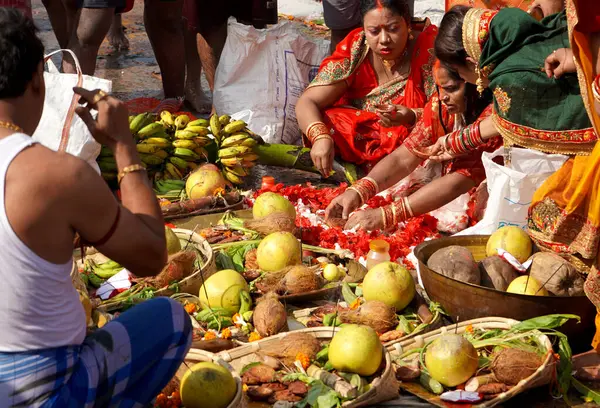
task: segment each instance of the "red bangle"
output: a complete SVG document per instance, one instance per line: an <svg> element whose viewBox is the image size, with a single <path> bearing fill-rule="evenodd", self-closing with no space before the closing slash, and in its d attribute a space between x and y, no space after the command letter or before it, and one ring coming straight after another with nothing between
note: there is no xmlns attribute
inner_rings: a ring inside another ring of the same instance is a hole
<svg viewBox="0 0 600 408"><path fill-rule="evenodd" d="M320 136L325 135L331 137L329 134L329 130L325 123L321 122L316 122L308 126L306 131L306 135L311 144L314 143L315 139Z"/></svg>

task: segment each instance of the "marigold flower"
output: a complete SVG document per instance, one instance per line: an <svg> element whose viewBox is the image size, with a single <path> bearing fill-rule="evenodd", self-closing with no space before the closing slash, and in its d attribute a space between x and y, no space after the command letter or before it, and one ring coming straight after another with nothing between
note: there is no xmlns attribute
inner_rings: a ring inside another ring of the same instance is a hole
<svg viewBox="0 0 600 408"><path fill-rule="evenodd" d="M195 311L196 313L197 308L196 304L192 303L187 303L184 307L184 308L188 314L193 314Z"/></svg>
<svg viewBox="0 0 600 408"><path fill-rule="evenodd" d="M362 299L358 298L351 302L351 304L349 306L351 310L354 310L358 308L361 304L361 300Z"/></svg>
<svg viewBox="0 0 600 408"><path fill-rule="evenodd" d="M155 406L159 408L166 408L166 406L168 399L166 395L162 393L158 395L155 401Z"/></svg>
<svg viewBox="0 0 600 408"><path fill-rule="evenodd" d="M247 384L243 384L242 388L243 392L247 392L248 391L248 387Z"/></svg>
<svg viewBox="0 0 600 408"><path fill-rule="evenodd" d="M242 316L238 313L237 313L233 315L232 320L233 321L236 328L241 328L245 323L245 322Z"/></svg>
<svg viewBox="0 0 600 408"><path fill-rule="evenodd" d="M308 367L309 367L311 362L309 357L306 354L302 353L298 353L296 356L296 362L297 360L305 371Z"/></svg>
<svg viewBox="0 0 600 408"><path fill-rule="evenodd" d="M228 328L226 328L221 331L221 338L226 339L230 339L232 337L232 333L230 329Z"/></svg>
<svg viewBox="0 0 600 408"><path fill-rule="evenodd" d="M214 332L210 331L209 331L207 332L206 332L203 339L206 340L212 340L217 338L216 334Z"/></svg>
<svg viewBox="0 0 600 408"><path fill-rule="evenodd" d="M262 339L262 338L258 332L254 331L249 336L248 342L254 342Z"/></svg>
<svg viewBox="0 0 600 408"><path fill-rule="evenodd" d="M470 324L466 327L465 331L470 334L474 333L474 329L472 325Z"/></svg>

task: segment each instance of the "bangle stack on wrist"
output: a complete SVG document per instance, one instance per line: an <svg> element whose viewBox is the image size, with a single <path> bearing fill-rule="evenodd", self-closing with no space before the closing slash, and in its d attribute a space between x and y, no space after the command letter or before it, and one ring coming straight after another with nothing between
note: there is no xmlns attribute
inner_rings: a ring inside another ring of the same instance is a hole
<svg viewBox="0 0 600 408"><path fill-rule="evenodd" d="M475 150L485 143L481 136L479 124L478 122L459 131L452 133L448 139L450 149L453 153L460 154Z"/></svg>
<svg viewBox="0 0 600 408"><path fill-rule="evenodd" d="M407 220L413 217L414 214L408 200L408 197L403 197L403 198L385 207L381 207L383 220L384 230L386 230L389 228L396 227L399 223Z"/></svg>
<svg viewBox="0 0 600 408"><path fill-rule="evenodd" d="M306 135L312 146L313 144L319 140L326 139L333 141L333 138L329 134L329 130L324 122L315 122L308 126L306 131Z"/></svg>
<svg viewBox="0 0 600 408"><path fill-rule="evenodd" d="M378 184L373 178L369 177L364 177L358 181L352 186L348 189L356 192L360 196L361 200L361 204L365 204L367 202L373 197L378 194L379 190Z"/></svg>

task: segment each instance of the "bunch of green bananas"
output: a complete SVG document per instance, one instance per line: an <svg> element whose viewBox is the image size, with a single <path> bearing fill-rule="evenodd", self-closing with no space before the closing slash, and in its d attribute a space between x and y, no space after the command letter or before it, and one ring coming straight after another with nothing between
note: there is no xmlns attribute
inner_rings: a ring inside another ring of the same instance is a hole
<svg viewBox="0 0 600 408"><path fill-rule="evenodd" d="M257 144L251 133L247 128L247 124L240 120L232 121L228 115L217 116L215 113L210 119L210 128L213 135L219 146L218 157L221 164L224 177L233 184L239 185L243 183L243 177L248 176L258 157L254 152L254 148Z"/></svg>
<svg viewBox="0 0 600 408"><path fill-rule="evenodd" d="M121 265L114 261L110 260L103 263L97 263L92 260L88 259L85 263L84 267L89 284L94 287L99 287L105 280L110 278L115 275L119 272L124 269Z"/></svg>

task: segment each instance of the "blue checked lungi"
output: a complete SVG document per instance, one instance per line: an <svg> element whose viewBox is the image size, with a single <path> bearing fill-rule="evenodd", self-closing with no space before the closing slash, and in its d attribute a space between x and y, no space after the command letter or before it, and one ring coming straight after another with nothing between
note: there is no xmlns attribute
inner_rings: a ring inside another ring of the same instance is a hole
<svg viewBox="0 0 600 408"><path fill-rule="evenodd" d="M179 303L168 298L155 298L135 306L86 338L82 346L71 346L39 351L12 353L0 353L0 408L29 407L64 407L68 408L95 407L147 407L173 377L190 348L192 328L189 316Z"/></svg>

